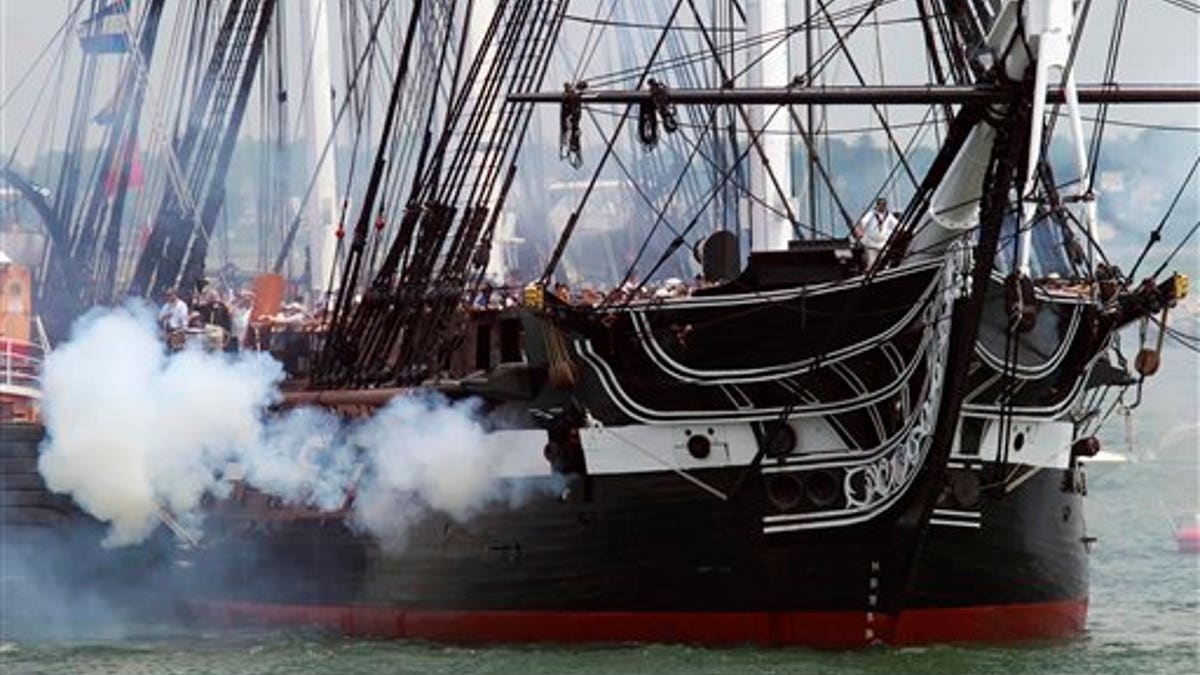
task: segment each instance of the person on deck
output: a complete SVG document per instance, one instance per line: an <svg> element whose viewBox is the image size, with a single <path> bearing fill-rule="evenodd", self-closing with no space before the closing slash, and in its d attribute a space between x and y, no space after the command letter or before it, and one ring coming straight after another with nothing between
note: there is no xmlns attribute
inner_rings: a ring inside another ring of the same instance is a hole
<svg viewBox="0 0 1200 675"><path fill-rule="evenodd" d="M221 299L219 292L212 288L205 292L203 303L195 309L199 315L202 325L217 325L228 332L232 330L232 322L229 309Z"/></svg>
<svg viewBox="0 0 1200 675"><path fill-rule="evenodd" d="M302 303L298 297L296 300L284 304L279 313L266 318L273 326L288 329L297 329L308 323L310 318L306 312Z"/></svg>
<svg viewBox="0 0 1200 675"><path fill-rule="evenodd" d="M178 295L176 289L170 287L165 294L165 301L158 313L158 320L161 327L168 333L182 330L187 327L189 316L188 306Z"/></svg>
<svg viewBox="0 0 1200 675"><path fill-rule="evenodd" d="M232 351L236 351L247 342L247 334L250 328L254 299L253 293L248 290L243 290L238 295L231 310L231 322L232 328L231 335Z"/></svg>
<svg viewBox="0 0 1200 675"><path fill-rule="evenodd" d="M204 301L196 309L200 322L206 333L206 347L213 351L228 349L229 345L229 337L233 328L231 315L229 309L222 300L219 291L210 287L204 294Z"/></svg>
<svg viewBox="0 0 1200 675"><path fill-rule="evenodd" d="M169 288L165 294L165 300L158 313L158 322L168 346L171 350L176 351L183 348L186 338L186 330L189 319L189 310L187 304L179 297L175 288Z"/></svg>
<svg viewBox="0 0 1200 675"><path fill-rule="evenodd" d="M854 236L863 246L865 253L865 267L867 271L872 269L898 224L896 217L889 212L886 199L878 198L875 203L875 208L862 218L854 230Z"/></svg>
<svg viewBox="0 0 1200 675"><path fill-rule="evenodd" d="M285 372L294 376L305 370L309 350L308 335L304 330L310 323L310 318L298 297L296 300L284 304L279 313L268 317L271 332L270 343L270 351L283 363Z"/></svg>

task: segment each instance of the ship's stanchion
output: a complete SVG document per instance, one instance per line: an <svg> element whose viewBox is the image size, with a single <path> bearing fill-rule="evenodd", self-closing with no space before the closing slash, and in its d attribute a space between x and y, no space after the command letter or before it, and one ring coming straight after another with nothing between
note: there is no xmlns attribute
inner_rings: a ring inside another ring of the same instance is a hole
<svg viewBox="0 0 1200 675"><path fill-rule="evenodd" d="M565 339L560 330L547 319L542 317L544 336L549 364L549 378L551 383L555 388L564 390L573 388L577 382L577 377L574 363L568 354Z"/></svg>
<svg viewBox="0 0 1200 675"><path fill-rule="evenodd" d="M1153 349L1147 346L1147 337L1149 318L1144 318L1141 323L1140 332L1140 348L1135 358L1135 369L1143 378L1155 375L1159 370L1161 363L1161 355L1167 327L1169 308L1164 308L1158 323L1158 335Z"/></svg>
<svg viewBox="0 0 1200 675"><path fill-rule="evenodd" d="M526 308L538 312L537 317L544 344L550 383L557 389L564 390L573 388L578 380L576 365L570 357L563 334L544 312L546 301L545 287L539 284L531 284L524 290L524 304Z"/></svg>
<svg viewBox="0 0 1200 675"><path fill-rule="evenodd" d="M170 512L166 507L160 507L158 513L160 521L179 539L182 544L191 549L195 549L199 548L199 542Z"/></svg>

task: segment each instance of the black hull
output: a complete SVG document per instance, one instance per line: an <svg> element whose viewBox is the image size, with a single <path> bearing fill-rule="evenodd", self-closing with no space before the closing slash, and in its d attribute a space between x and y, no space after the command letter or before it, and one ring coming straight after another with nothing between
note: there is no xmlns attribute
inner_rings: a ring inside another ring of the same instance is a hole
<svg viewBox="0 0 1200 675"><path fill-rule="evenodd" d="M44 429L38 423L0 423L0 516L0 520L7 532L16 535L27 528L30 532L59 529L77 522L83 514L69 497L50 493L38 471L38 449L44 435Z"/></svg>
<svg viewBox="0 0 1200 675"><path fill-rule="evenodd" d="M746 490L747 498L723 502L668 473L594 478L590 504L543 496L515 509L499 508L465 524L431 516L413 529L402 551L387 551L369 538L354 535L339 521L314 519L279 522L246 537L250 514L225 513L222 532L212 532L208 552L196 552L191 569L201 578L197 606L213 616L229 619L323 624L340 631L386 636L465 640L659 640L716 643L740 642L838 647L952 640L1004 640L1069 636L1081 632L1086 611L1087 569L1081 494L1064 487L1064 472L1039 469L1012 494L984 496L964 509L949 498L947 513L979 515L933 525L918 561L915 581L900 613L888 611L888 598L906 582L890 541L891 522L800 534L765 535L758 485ZM702 476L717 485L737 480L735 471Z"/></svg>
<svg viewBox="0 0 1200 675"><path fill-rule="evenodd" d="M84 512L67 496L51 493L37 470L38 452L45 431L38 423L2 423L0 427L0 571L0 636L5 639L88 638L106 634L120 625L140 625L163 619L177 619L184 616L173 585L175 542L164 532L159 532L138 547L108 548L101 546L109 527Z"/></svg>

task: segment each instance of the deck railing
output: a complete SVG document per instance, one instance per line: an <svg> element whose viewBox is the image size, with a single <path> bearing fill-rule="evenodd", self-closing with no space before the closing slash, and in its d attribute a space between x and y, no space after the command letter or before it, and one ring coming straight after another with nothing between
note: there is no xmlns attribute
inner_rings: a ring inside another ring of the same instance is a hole
<svg viewBox="0 0 1200 675"><path fill-rule="evenodd" d="M41 391L41 369L48 347L40 319L35 318L32 322L34 340L26 340L4 336L0 336L0 392L15 394Z"/></svg>

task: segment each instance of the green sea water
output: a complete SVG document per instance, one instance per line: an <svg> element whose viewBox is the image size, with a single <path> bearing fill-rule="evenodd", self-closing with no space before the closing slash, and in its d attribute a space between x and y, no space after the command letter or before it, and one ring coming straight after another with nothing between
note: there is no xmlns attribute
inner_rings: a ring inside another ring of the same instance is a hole
<svg viewBox="0 0 1200 675"><path fill-rule="evenodd" d="M856 652L823 652L795 649L715 649L660 645L464 647L418 643L351 640L300 632L199 632L170 626L146 625L96 626L67 638L0 638L0 673L107 673L127 675L222 673L239 674L328 673L417 673L437 675L635 673L677 674L942 673L949 675L1035 673L1200 673L1200 557L1176 551L1168 518L1189 519L1199 510L1198 487L1200 359L1184 351L1167 351L1163 374L1147 384L1147 402L1132 427L1132 461L1120 467L1090 471L1087 510L1090 532L1100 540L1091 558L1091 604L1087 634L1072 641L1010 646L935 646L912 648L879 648ZM1127 452L1126 428L1118 421L1105 430L1106 449Z"/></svg>

